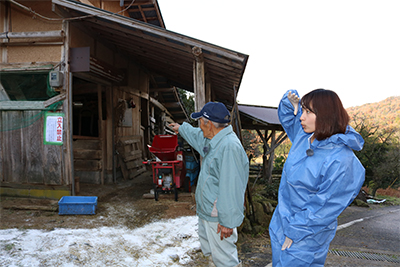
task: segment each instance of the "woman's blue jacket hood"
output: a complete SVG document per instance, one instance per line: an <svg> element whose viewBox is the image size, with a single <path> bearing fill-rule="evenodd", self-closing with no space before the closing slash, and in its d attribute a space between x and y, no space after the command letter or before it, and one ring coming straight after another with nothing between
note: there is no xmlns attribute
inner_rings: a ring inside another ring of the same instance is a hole
<svg viewBox="0 0 400 267"><path fill-rule="evenodd" d="M320 141L318 146L330 146L341 145L345 145L354 150L358 151L362 150L364 144L364 140L359 133L354 130L351 126L348 126L345 134L336 134L324 140Z"/></svg>

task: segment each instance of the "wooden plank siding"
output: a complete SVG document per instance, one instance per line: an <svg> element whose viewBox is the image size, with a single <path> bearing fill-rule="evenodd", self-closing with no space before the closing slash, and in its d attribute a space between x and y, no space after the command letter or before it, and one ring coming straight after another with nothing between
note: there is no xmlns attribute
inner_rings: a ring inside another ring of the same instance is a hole
<svg viewBox="0 0 400 267"><path fill-rule="evenodd" d="M103 164L102 161L102 144L100 139L96 139L90 140L83 139L79 140L75 140L73 143L74 151L74 169L76 173L81 171L88 172L92 172L101 173ZM77 175L81 177L81 182L85 182L85 180L82 180L82 175Z"/></svg>
<svg viewBox="0 0 400 267"><path fill-rule="evenodd" d="M102 170L103 166L102 149L102 140L99 138L94 138L89 140L87 139L80 139L73 141L74 166L75 176L80 177L80 182L94 183L98 184L102 183L101 178Z"/></svg>
<svg viewBox="0 0 400 267"><path fill-rule="evenodd" d="M117 148L119 159L119 161L124 179L132 179L147 170L143 163L143 159L142 157L143 153L142 148L142 136L138 135L132 136L125 136L119 139Z"/></svg>
<svg viewBox="0 0 400 267"><path fill-rule="evenodd" d="M62 146L48 145L43 145L43 116L39 116L42 111L34 110L35 111L26 110L24 111L0 111L1 124L0 135L1 154L0 169L0 180L5 183L37 184L50 185L67 185L63 178L62 166L63 162L62 155ZM23 122L36 117L38 119L28 126L18 125L18 122Z"/></svg>

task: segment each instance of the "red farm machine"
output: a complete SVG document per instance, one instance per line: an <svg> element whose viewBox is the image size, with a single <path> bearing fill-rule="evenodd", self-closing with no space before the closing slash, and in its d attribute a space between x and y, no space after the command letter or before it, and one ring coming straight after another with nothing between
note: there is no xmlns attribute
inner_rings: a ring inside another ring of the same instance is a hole
<svg viewBox="0 0 400 267"><path fill-rule="evenodd" d="M190 177L186 175L186 169L184 155L182 150L178 149L178 140L177 135L156 135L153 140L152 145L148 146L150 152L157 158L142 163L147 164L151 164L153 176L154 196L157 202L160 193L174 193L176 202L178 199L178 189L181 188L190 193Z"/></svg>

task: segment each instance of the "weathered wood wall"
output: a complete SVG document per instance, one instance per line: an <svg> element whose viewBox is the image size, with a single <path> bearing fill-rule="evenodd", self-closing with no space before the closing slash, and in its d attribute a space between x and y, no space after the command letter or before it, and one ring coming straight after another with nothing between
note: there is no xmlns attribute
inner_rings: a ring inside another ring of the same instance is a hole
<svg viewBox="0 0 400 267"><path fill-rule="evenodd" d="M78 21L72 21L64 34L68 35L65 43L67 48L84 47L90 47L90 56L109 65L116 70L121 70L126 76L125 80L118 86L113 86L113 82L104 77L97 76L92 73L86 73L84 78L103 87L103 91L106 96L105 120L99 120L99 136L96 141L98 147L94 153L88 149L82 148L81 143L74 143L75 173L83 182L86 175L96 183L105 179L111 181L101 175L111 175L113 171L114 153L115 145L121 137L143 135L146 127L141 127L142 116L141 109L148 109L149 81L150 77L146 72L128 58L93 34L89 29L84 29ZM72 182L65 178L67 172L64 168L69 156L65 151L65 146L43 145L43 117L31 126L17 130L0 132L0 169L1 181L50 185L68 185ZM20 64L26 69L29 64L33 65L50 63L54 66L63 60L64 55L68 55L68 48L64 52L63 38L39 40L31 39L9 40L10 44L0 46L1 63L7 67L13 66L16 70ZM0 27L7 32L55 31L65 29L61 21L51 21L39 19L29 12L21 9L6 1L0 1ZM132 99L137 107L129 109L131 122L131 126L119 126L114 120L113 115L119 100L127 101ZM52 5L50 0L42 1L24 1L20 3L49 18L58 17L52 10ZM22 119L34 112L41 111L20 111L0 110L2 123L8 124L15 120ZM101 5L114 5L117 11L120 2L112 2L97 1ZM63 112L67 113L66 105L63 105ZM36 41L42 41L40 45L32 43ZM146 115L148 120L148 110L142 113ZM67 126L66 120L64 129L67 133ZM72 76L79 77L75 72ZM74 90L72 80L72 95ZM141 146L146 146L144 141Z"/></svg>
<svg viewBox="0 0 400 267"><path fill-rule="evenodd" d="M102 156L102 141L99 139L86 139L84 140L76 140L73 142L74 152L74 166L75 176L80 177L80 182L92 183L96 184L105 183L102 180L102 169L103 165Z"/></svg>
<svg viewBox="0 0 400 267"><path fill-rule="evenodd" d="M53 42L53 44L46 45L31 45L28 50L27 47L23 45L14 45L16 44L26 42L36 42L42 40L28 39L9 40L10 45L6 46L0 46L1 52L3 56L3 63L37 62L56 62L60 61L62 52L62 44L54 44L54 41L61 41L58 39L45 39L49 43ZM32 14L10 3L5 4L5 1L1 1L2 12L6 12L7 5L10 9L9 16L10 16L9 23L2 19L2 23L1 32L7 31L10 32L24 32L53 31L62 29L62 21L56 22L54 21L50 22L43 19L40 19ZM47 0L45 1L20 1L21 4L29 7L36 12L44 16L51 18L57 18L58 16L51 11L51 0Z"/></svg>
<svg viewBox="0 0 400 267"><path fill-rule="evenodd" d="M53 185L64 185L68 184L63 177L62 164L63 166L62 150L62 146L54 145L43 145L43 116L40 116L39 119L29 126L22 128L18 127L17 122L26 120L37 115L42 111L0 111L1 124L0 135L0 177L1 182L15 183Z"/></svg>
<svg viewBox="0 0 400 267"><path fill-rule="evenodd" d="M99 123L101 127L100 131L101 135L100 139L102 152L102 157L96 170L86 164L81 165L75 171L75 176L79 176L81 182L91 180L91 182L98 183L104 179L105 183L112 181L113 169L121 167L115 158L113 150L121 137L143 135L143 127L141 127L141 112L142 108L149 108L146 106L142 107L141 95L148 96L149 86L149 75L136 65L129 62L127 58L102 42L85 29L73 24L71 28L71 47L90 47L90 56L114 68L122 71L126 76L121 86L110 86L103 77L98 77L93 74L85 74L84 78L95 83L104 83L106 99L105 108L106 112L105 116L106 120ZM125 119L129 120L122 124L117 117L122 105L124 108ZM136 104L135 108L131 108L125 107L125 104L131 100ZM103 179L101 177L101 167L104 168ZM74 155L76 155L76 145L74 142ZM82 159L78 161L75 158L75 164L79 163ZM76 76L80 77L83 74L77 73Z"/></svg>
<svg viewBox="0 0 400 267"><path fill-rule="evenodd" d="M1 148L0 155L0 180L7 183L53 185L69 185L63 170L63 146L43 145L43 125L44 121L42 110L0 110L0 144ZM35 39L31 37L1 40L6 43L0 46L1 63L7 68L14 66L17 70L19 65L26 67L28 64L33 67L51 62L60 62L62 55L62 40L58 38ZM62 22L48 21L36 17L31 13L18 7L11 2L0 1L0 26L3 32L17 33L58 31L62 30ZM44 1L21 1L20 3L49 18L59 17L52 12L50 0ZM23 122L37 115L38 120L26 127L21 128L18 122Z"/></svg>

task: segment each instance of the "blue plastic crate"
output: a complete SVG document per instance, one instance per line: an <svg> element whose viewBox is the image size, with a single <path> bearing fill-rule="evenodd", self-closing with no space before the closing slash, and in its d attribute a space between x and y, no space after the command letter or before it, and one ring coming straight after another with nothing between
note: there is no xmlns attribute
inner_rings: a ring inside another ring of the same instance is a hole
<svg viewBox="0 0 400 267"><path fill-rule="evenodd" d="M98 197L96 196L64 196L58 201L59 207L59 215L91 215L95 214L96 209L97 205L97 201Z"/></svg>

